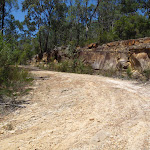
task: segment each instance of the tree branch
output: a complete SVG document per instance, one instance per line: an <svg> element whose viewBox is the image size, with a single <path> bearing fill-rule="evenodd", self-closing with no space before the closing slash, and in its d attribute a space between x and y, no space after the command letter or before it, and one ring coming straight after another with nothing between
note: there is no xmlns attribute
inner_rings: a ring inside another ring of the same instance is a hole
<svg viewBox="0 0 150 150"><path fill-rule="evenodd" d="M101 0L97 0L97 4L92 15L90 17L90 25L91 23L92 19L97 10L97 9L99 6Z"/></svg>

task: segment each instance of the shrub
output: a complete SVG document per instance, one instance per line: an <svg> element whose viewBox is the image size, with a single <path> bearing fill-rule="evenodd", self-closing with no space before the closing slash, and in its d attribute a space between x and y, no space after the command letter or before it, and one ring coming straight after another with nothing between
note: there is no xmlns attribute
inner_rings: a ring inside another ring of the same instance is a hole
<svg viewBox="0 0 150 150"><path fill-rule="evenodd" d="M17 48L12 50L12 46L8 43L4 41L1 35L0 36L0 70L0 95L7 94L11 94L17 91L21 91L25 84L26 83L32 79L29 76L28 72L15 66L13 66L16 62L18 59L20 53Z"/></svg>
<svg viewBox="0 0 150 150"><path fill-rule="evenodd" d="M132 76L132 71L131 67L128 67L127 70L127 74L130 79Z"/></svg>
<svg viewBox="0 0 150 150"><path fill-rule="evenodd" d="M59 63L51 62L47 65L49 66L43 69L55 70L53 71L68 72L72 73L87 74L93 74L93 70L91 66L87 65L84 64L81 60L77 59L71 59L69 60L65 60ZM40 66L40 68L43 68L43 66Z"/></svg>
<svg viewBox="0 0 150 150"><path fill-rule="evenodd" d="M145 16L137 14L133 15L127 15L129 16L125 15L120 18L120 19L116 21L114 25L114 29L113 29L116 36L118 36L119 39L124 40L135 38L139 38L149 36L150 34L149 21Z"/></svg>
<svg viewBox="0 0 150 150"><path fill-rule="evenodd" d="M10 67L9 65L9 67L1 69L0 72L0 95L5 95L5 94L9 96L11 96L15 93L22 94L20 93L24 92L24 87L32 81L33 79L29 73L25 70L17 67L12 67L14 66Z"/></svg>
<svg viewBox="0 0 150 150"><path fill-rule="evenodd" d="M117 75L116 72L116 70L112 68L108 70L99 70L98 74L108 77L112 77Z"/></svg>
<svg viewBox="0 0 150 150"><path fill-rule="evenodd" d="M18 59L18 63L21 64L26 64L28 60L31 60L34 54L32 50L31 52L32 48L32 45L31 45L27 43L26 43L23 45L23 49L21 53L20 52L20 57Z"/></svg>
<svg viewBox="0 0 150 150"><path fill-rule="evenodd" d="M150 69L146 70L143 71L144 75L148 81L150 78Z"/></svg>
<svg viewBox="0 0 150 150"><path fill-rule="evenodd" d="M84 64L81 60L77 59L78 60L74 60L72 67L74 72L76 73L83 74L92 74L93 72L93 70L91 66L87 65Z"/></svg>

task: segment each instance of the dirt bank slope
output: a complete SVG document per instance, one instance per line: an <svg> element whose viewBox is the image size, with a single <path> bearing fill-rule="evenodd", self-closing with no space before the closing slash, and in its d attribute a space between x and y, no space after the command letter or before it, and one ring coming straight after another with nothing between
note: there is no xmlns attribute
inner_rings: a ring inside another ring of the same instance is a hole
<svg viewBox="0 0 150 150"><path fill-rule="evenodd" d="M150 88L149 84L145 84L145 85L130 81L122 81L118 79L113 79L104 77L63 73L35 70L32 72L36 78L34 82L33 89L30 93L21 99L29 100L30 104L24 104L25 108L18 110L0 122L0 150L68 150L118 150L122 149L137 150L150 150Z"/></svg>

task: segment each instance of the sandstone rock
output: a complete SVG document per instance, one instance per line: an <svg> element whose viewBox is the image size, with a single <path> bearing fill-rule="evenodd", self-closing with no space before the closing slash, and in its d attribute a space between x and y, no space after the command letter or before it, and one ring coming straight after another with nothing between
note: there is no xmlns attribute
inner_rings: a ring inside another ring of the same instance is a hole
<svg viewBox="0 0 150 150"><path fill-rule="evenodd" d="M139 40L135 40L134 46L135 45L139 45L140 43L140 41Z"/></svg>
<svg viewBox="0 0 150 150"><path fill-rule="evenodd" d="M82 48L79 46L75 48L78 50L80 50Z"/></svg>
<svg viewBox="0 0 150 150"><path fill-rule="evenodd" d="M144 43L150 43L150 38L145 38L143 42Z"/></svg>
<svg viewBox="0 0 150 150"><path fill-rule="evenodd" d="M98 43L94 43L93 46L93 48L97 48L98 47Z"/></svg>
<svg viewBox="0 0 150 150"><path fill-rule="evenodd" d="M58 62L55 58L54 63L57 64L58 64Z"/></svg>
<svg viewBox="0 0 150 150"><path fill-rule="evenodd" d="M98 47L98 43L92 43L89 45L88 46L89 49L96 48Z"/></svg>
<svg viewBox="0 0 150 150"><path fill-rule="evenodd" d="M140 73L142 70L141 65L139 61L136 57L136 55L137 54L133 53L130 58L129 61L130 59L131 66L134 70L138 70Z"/></svg>
<svg viewBox="0 0 150 150"><path fill-rule="evenodd" d="M118 55L118 58L117 69L127 69L128 65L127 61L128 63L128 58L126 54L120 53L122 54Z"/></svg>
<svg viewBox="0 0 150 150"><path fill-rule="evenodd" d="M108 43L107 46L112 47L120 45L119 44L119 42L110 42L112 43Z"/></svg>
<svg viewBox="0 0 150 150"><path fill-rule="evenodd" d="M128 45L129 46L134 45L135 44L135 40L129 40Z"/></svg>
<svg viewBox="0 0 150 150"><path fill-rule="evenodd" d="M112 42L98 46L98 44L96 43L91 43L88 47L84 48L77 47L76 50L73 50L73 54L74 55L70 54L70 50L69 46L67 47L55 47L55 49L48 53L40 54L36 55L33 59L31 63L32 64L33 63L40 64L40 62L42 62L46 63L50 61L54 61L54 63L58 63L64 60L70 60L68 59L78 58L84 61L83 62L83 63L91 65L93 69L98 70L106 70L104 71L111 70L120 70L124 70L128 69L128 65L131 69L131 70L135 70L141 73L145 70L146 70L150 69L150 39L149 37L147 38L133 39L129 40ZM137 77L137 73L133 73L136 75Z"/></svg>
<svg viewBox="0 0 150 150"><path fill-rule="evenodd" d="M147 44L149 40L149 38L142 38L140 39L134 39L130 40L113 42L106 44L103 45L99 47L94 51L90 51L85 49L84 52L80 53L80 56L82 59L83 57L85 62L91 64L92 68L96 70L117 70L115 69L121 70L128 69L129 66L132 70L136 70L140 73L146 69L147 69L150 67L150 63L149 59L150 55L149 44ZM88 46L91 48L92 46L92 44Z"/></svg>
<svg viewBox="0 0 150 150"><path fill-rule="evenodd" d="M89 47L87 48L91 49L93 47L93 43L87 46Z"/></svg>
<svg viewBox="0 0 150 150"><path fill-rule="evenodd" d="M138 53L136 56L137 59L145 59L143 60L149 59L147 53L143 53L145 52L141 53Z"/></svg>
<svg viewBox="0 0 150 150"><path fill-rule="evenodd" d="M99 70L100 68L100 62L99 61L95 61L91 64L93 69L95 70Z"/></svg>
<svg viewBox="0 0 150 150"><path fill-rule="evenodd" d="M1 129L0 134L4 134L5 133L3 129L2 131Z"/></svg>
<svg viewBox="0 0 150 150"><path fill-rule="evenodd" d="M44 52L46 53L43 53L43 56L41 61L46 62L48 62L48 53Z"/></svg>
<svg viewBox="0 0 150 150"><path fill-rule="evenodd" d="M135 79L141 79L143 77L141 73L136 70L133 70L132 73L132 78Z"/></svg>
<svg viewBox="0 0 150 150"><path fill-rule="evenodd" d="M150 60L147 53L143 52L144 53L139 53L135 54L135 52L132 56L132 61L130 61L134 64L132 64L134 68L138 67L139 68L140 66L140 71L142 71L150 69Z"/></svg>
<svg viewBox="0 0 150 150"><path fill-rule="evenodd" d="M122 44L124 46L129 46L134 45L135 41L136 40L125 40L127 41L123 41Z"/></svg>

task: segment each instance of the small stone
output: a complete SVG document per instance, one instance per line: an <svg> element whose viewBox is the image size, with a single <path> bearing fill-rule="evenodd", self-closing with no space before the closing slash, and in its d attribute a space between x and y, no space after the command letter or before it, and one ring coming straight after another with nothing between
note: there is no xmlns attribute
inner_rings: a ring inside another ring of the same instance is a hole
<svg viewBox="0 0 150 150"><path fill-rule="evenodd" d="M88 120L93 121L94 121L94 118L91 118Z"/></svg>
<svg viewBox="0 0 150 150"><path fill-rule="evenodd" d="M12 134L15 133L15 130L11 130L13 131L10 131L8 132Z"/></svg>
<svg viewBox="0 0 150 150"><path fill-rule="evenodd" d="M4 131L0 131L0 134L4 134Z"/></svg>

